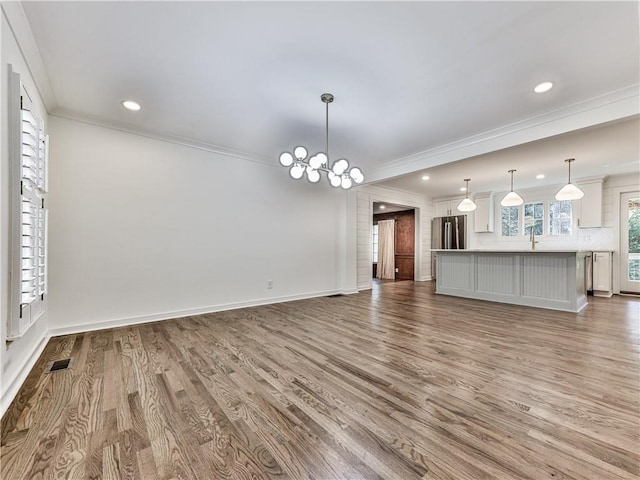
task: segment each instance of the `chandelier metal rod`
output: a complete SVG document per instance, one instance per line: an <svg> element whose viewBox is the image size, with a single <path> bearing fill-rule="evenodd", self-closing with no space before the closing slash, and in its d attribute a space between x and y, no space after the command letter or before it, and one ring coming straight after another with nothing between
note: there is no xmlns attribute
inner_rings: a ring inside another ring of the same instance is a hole
<svg viewBox="0 0 640 480"><path fill-rule="evenodd" d="M330 163L329 156L329 147L328 149L329 141L329 122L328 118L329 112L329 102L325 102L326 110L326 114L325 131L326 135L325 140L326 138L325 147L325 154L327 158L326 167L328 170L329 168Z"/></svg>

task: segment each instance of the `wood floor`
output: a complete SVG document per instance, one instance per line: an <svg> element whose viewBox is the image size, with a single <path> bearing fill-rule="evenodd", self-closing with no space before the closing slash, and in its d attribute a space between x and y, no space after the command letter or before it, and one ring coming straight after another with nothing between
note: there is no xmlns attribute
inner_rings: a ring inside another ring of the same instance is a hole
<svg viewBox="0 0 640 480"><path fill-rule="evenodd" d="M52 478L120 479L378 479L637 479L640 473L639 338L640 301L631 297L594 298L584 313L574 314L438 296L433 293L433 283L396 282L377 285L373 291L343 297L314 299L212 314L52 339L3 421L0 476L4 480ZM44 375L47 362L72 356L72 369Z"/></svg>

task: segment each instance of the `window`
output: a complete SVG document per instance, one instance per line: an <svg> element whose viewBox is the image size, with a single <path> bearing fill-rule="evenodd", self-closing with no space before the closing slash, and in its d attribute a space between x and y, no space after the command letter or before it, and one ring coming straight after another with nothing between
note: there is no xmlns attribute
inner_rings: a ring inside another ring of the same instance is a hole
<svg viewBox="0 0 640 480"><path fill-rule="evenodd" d="M551 201L549 204L549 235L572 235L572 226L573 222L572 215L572 201Z"/></svg>
<svg viewBox="0 0 640 480"><path fill-rule="evenodd" d="M511 206L509 207L501 207L501 230L502 236L517 236L519 231L519 206Z"/></svg>
<svg viewBox="0 0 640 480"><path fill-rule="evenodd" d="M372 253L373 263L377 263L378 261L378 225L374 223L372 231Z"/></svg>
<svg viewBox="0 0 640 480"><path fill-rule="evenodd" d="M47 188L48 138L44 131L44 122L33 114L31 98L20 82L20 76L11 70L10 65L10 138L9 147L12 194L12 220L11 233L12 241L11 276L11 312L8 326L7 339L12 340L21 337L44 311L45 295L47 291L47 236L48 218L45 202Z"/></svg>
<svg viewBox="0 0 640 480"><path fill-rule="evenodd" d="M532 228L535 235L544 235L544 204L541 202L536 202L534 203L528 203L524 204L524 224L523 235L527 236L530 235Z"/></svg>

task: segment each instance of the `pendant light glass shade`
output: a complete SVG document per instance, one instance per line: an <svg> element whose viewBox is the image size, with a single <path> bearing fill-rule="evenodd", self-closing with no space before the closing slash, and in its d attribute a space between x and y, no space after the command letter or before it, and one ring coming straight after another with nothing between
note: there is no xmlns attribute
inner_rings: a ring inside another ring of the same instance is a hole
<svg viewBox="0 0 640 480"><path fill-rule="evenodd" d="M280 161L281 165L287 167L291 166L294 160L292 155L291 154L287 152L283 152L280 156Z"/></svg>
<svg viewBox="0 0 640 480"><path fill-rule="evenodd" d="M584 196L584 192L572 183L568 183L560 190L555 194L555 199L560 201L571 200L576 200L580 199Z"/></svg>
<svg viewBox="0 0 640 480"><path fill-rule="evenodd" d="M310 166L306 167L307 179L312 183L317 183L320 179L320 174L317 170Z"/></svg>
<svg viewBox="0 0 640 480"><path fill-rule="evenodd" d="M475 203L469 198L464 198L460 203L457 208L459 211L463 212L467 212L474 211L477 207Z"/></svg>
<svg viewBox="0 0 640 480"><path fill-rule="evenodd" d="M301 179L304 174L305 170L304 166L298 163L296 163L291 167L289 172L291 177L294 179Z"/></svg>
<svg viewBox="0 0 640 480"><path fill-rule="evenodd" d="M580 199L584 196L584 192L576 186L571 183L571 172L570 165L576 159L566 159L565 162L568 163L568 183L557 192L554 199L561 201L572 200L576 200Z"/></svg>
<svg viewBox="0 0 640 480"><path fill-rule="evenodd" d="M511 190L501 201L501 206L518 206L523 204L524 202L523 198L515 192Z"/></svg>
<svg viewBox="0 0 640 480"><path fill-rule="evenodd" d="M511 190L501 201L501 206L507 207L508 206L517 206L522 205L524 201L521 196L514 192L513 187L513 173L517 170L513 169L508 171L511 175Z"/></svg>
<svg viewBox="0 0 640 480"><path fill-rule="evenodd" d="M460 203L457 208L460 212L468 212L476 210L477 206L469 197L469 192L468 183L471 179L465 179L466 185L466 195L464 199Z"/></svg>

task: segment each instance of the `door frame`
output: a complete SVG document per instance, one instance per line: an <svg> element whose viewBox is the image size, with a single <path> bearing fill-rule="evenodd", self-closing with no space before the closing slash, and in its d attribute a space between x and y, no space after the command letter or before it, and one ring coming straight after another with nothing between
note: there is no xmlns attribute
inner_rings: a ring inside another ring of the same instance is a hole
<svg viewBox="0 0 640 480"><path fill-rule="evenodd" d="M373 282L371 271L372 260L371 253L371 234L373 214L373 201L403 205L409 208L413 208L415 212L415 234L414 281L424 281L431 280L430 265L425 265L425 256L430 256L430 251L424 249L423 242L431 237L430 229L431 225L430 218L432 208L430 202L425 197L407 192L402 192L372 185L366 185L358 188L355 220L356 224L356 288L360 291L371 289Z"/></svg>
<svg viewBox="0 0 640 480"><path fill-rule="evenodd" d="M414 275L411 281L417 281L419 277L419 273L417 269L419 266L418 255L417 250L420 244L419 239L419 231L418 231L420 223L418 217L420 214L420 208L404 204L400 204L393 202L389 202L382 200L374 200L371 201L371 228L373 228L373 216L374 218L373 207L374 203L384 203L396 207L406 207L406 210L391 213L402 213L408 211L413 211L414 221L414 233L413 237L414 247L414 252L413 256L414 262ZM402 255L394 254L394 258ZM397 228L397 219L394 228ZM407 277L400 280L409 280ZM398 268L396 264L396 269Z"/></svg>
<svg viewBox="0 0 640 480"><path fill-rule="evenodd" d="M628 186L615 187L611 188L613 205L612 209L613 213L614 241L615 249L613 252L613 294L620 294L621 266L621 256L620 254L622 246L621 229L621 196L625 193L629 193L637 191L637 186Z"/></svg>
<svg viewBox="0 0 640 480"><path fill-rule="evenodd" d="M623 278L623 270L627 270L623 266L623 257L622 253L623 249L623 244L625 239L622 232L623 219L622 221L623 212L626 212L626 205L624 210L623 208L622 195L636 195L640 197L640 188L637 189L622 191L617 195L618 205L617 211L618 213L618 229L617 229L619 237L618 241L619 249L619 269L617 277L618 277L618 293L620 293L622 289Z"/></svg>

